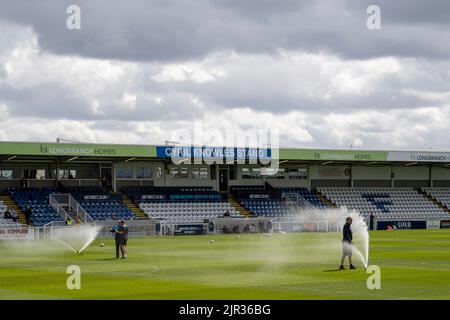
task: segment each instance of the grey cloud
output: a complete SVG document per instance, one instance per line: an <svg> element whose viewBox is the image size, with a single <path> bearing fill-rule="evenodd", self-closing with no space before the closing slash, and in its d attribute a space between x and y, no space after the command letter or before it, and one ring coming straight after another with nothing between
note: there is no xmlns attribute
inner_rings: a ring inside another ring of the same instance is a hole
<svg viewBox="0 0 450 320"><path fill-rule="evenodd" d="M280 48L312 52L325 51L347 58L364 58L386 56L424 57L447 59L450 54L450 38L448 13L450 5L446 0L416 1L376 1L382 9L383 29L378 31L369 31L366 27L366 7L374 2L368 0L360 1L292 1L234 1L183 1L105 0L97 1L81 0L77 2L82 7L82 30L72 31L65 28L66 8L73 1L63 0L52 0L32 1L19 0L12 2L0 2L0 14L5 19L32 26L39 36L39 43L44 49L60 54L69 54L92 57L142 61L164 61L197 59L223 49L230 49L246 53L273 53Z"/></svg>
<svg viewBox="0 0 450 320"><path fill-rule="evenodd" d="M6 85L0 86L0 103L3 102L8 108L9 114L13 116L34 116L49 119L53 119L57 118L62 119L66 118L80 120L92 115L92 110L89 106L88 101L83 97L76 94L69 89L53 83L51 84L42 84L32 88L16 88Z"/></svg>

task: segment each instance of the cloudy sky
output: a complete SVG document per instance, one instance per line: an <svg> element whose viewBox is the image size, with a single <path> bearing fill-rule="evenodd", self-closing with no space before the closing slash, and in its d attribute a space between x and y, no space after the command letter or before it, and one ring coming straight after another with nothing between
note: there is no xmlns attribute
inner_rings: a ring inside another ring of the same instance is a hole
<svg viewBox="0 0 450 320"><path fill-rule="evenodd" d="M259 1L223 0L126 0L67 0L14 1L0 0L0 140L53 141L58 137L86 142L156 144L172 139L177 129L191 128L193 123L201 123L204 129L229 130L278 129L282 146L301 147L384 149L450 150L450 2L446 0L310 0ZM76 3L81 9L81 30L68 30L66 7ZM367 6L375 4L381 8L381 30L367 29Z"/></svg>

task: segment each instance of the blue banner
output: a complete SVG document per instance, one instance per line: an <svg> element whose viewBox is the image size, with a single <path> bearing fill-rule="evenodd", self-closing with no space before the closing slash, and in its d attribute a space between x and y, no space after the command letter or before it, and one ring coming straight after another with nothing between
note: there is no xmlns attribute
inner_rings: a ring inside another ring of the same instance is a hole
<svg viewBox="0 0 450 320"><path fill-rule="evenodd" d="M377 224L377 230L385 230L389 227L388 226L393 228L400 229L426 229L427 225L426 226L426 221L378 221Z"/></svg>
<svg viewBox="0 0 450 320"><path fill-rule="evenodd" d="M203 233L203 225L201 224L194 224L190 225L175 225L174 228L174 235L202 235Z"/></svg>
<svg viewBox="0 0 450 320"><path fill-rule="evenodd" d="M226 199L224 195L216 193L203 193L191 194L187 193L179 194L172 194L168 193L166 194L148 194L142 195L140 199L143 201L147 200L148 201L161 201L165 200L176 201L220 201Z"/></svg>
<svg viewBox="0 0 450 320"><path fill-rule="evenodd" d="M216 147L184 147L162 146L157 146L156 149L158 158L179 158L186 159L184 158L193 159L232 159L236 160L263 159L270 160L272 154L271 149L247 148L238 148Z"/></svg>

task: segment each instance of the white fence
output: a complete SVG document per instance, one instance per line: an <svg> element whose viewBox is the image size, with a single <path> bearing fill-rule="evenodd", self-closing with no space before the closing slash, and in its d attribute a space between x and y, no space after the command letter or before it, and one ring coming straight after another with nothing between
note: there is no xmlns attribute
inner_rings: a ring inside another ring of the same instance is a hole
<svg viewBox="0 0 450 320"><path fill-rule="evenodd" d="M71 220L76 221L78 217L82 223L95 223L95 222L79 203L73 198L71 194L49 194L49 202L50 204L62 218L66 221L70 218Z"/></svg>

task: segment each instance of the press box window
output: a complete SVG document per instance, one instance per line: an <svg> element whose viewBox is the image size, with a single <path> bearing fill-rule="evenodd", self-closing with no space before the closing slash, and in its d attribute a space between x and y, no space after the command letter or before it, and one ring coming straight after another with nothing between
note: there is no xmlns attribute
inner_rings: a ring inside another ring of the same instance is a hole
<svg viewBox="0 0 450 320"><path fill-rule="evenodd" d="M156 169L156 179L162 179L163 177L163 168L161 166L157 166Z"/></svg>
<svg viewBox="0 0 450 320"><path fill-rule="evenodd" d="M285 177L285 169L283 168L277 168L279 169L273 168L263 168L262 174L267 176L267 178L274 179L284 179Z"/></svg>
<svg viewBox="0 0 450 320"><path fill-rule="evenodd" d="M188 178L188 169L187 167L183 167L173 166L170 170L170 174L171 178Z"/></svg>
<svg viewBox="0 0 450 320"><path fill-rule="evenodd" d="M308 170L305 168L298 168L294 169L288 169L288 178L291 179L307 179L308 177Z"/></svg>
<svg viewBox="0 0 450 320"><path fill-rule="evenodd" d="M145 179L153 178L152 177L152 169L151 167L141 166L143 167L138 167L137 170L136 178Z"/></svg>
<svg viewBox="0 0 450 320"><path fill-rule="evenodd" d="M257 179L261 177L261 168L252 168L252 177L255 179Z"/></svg>
<svg viewBox="0 0 450 320"><path fill-rule="evenodd" d="M133 168L131 167L119 167L117 171L117 178L129 178L127 179L133 178Z"/></svg>
<svg viewBox="0 0 450 320"><path fill-rule="evenodd" d="M13 176L13 170L9 169L0 169L0 180L11 180Z"/></svg>
<svg viewBox="0 0 450 320"><path fill-rule="evenodd" d="M76 177L76 170L64 169L60 169L59 172L59 179L75 179Z"/></svg>
<svg viewBox="0 0 450 320"><path fill-rule="evenodd" d="M241 168L241 178L244 179L252 179L252 175L250 169L248 168Z"/></svg>
<svg viewBox="0 0 450 320"><path fill-rule="evenodd" d="M208 168L204 167L205 168L200 168L200 179L208 179Z"/></svg>

